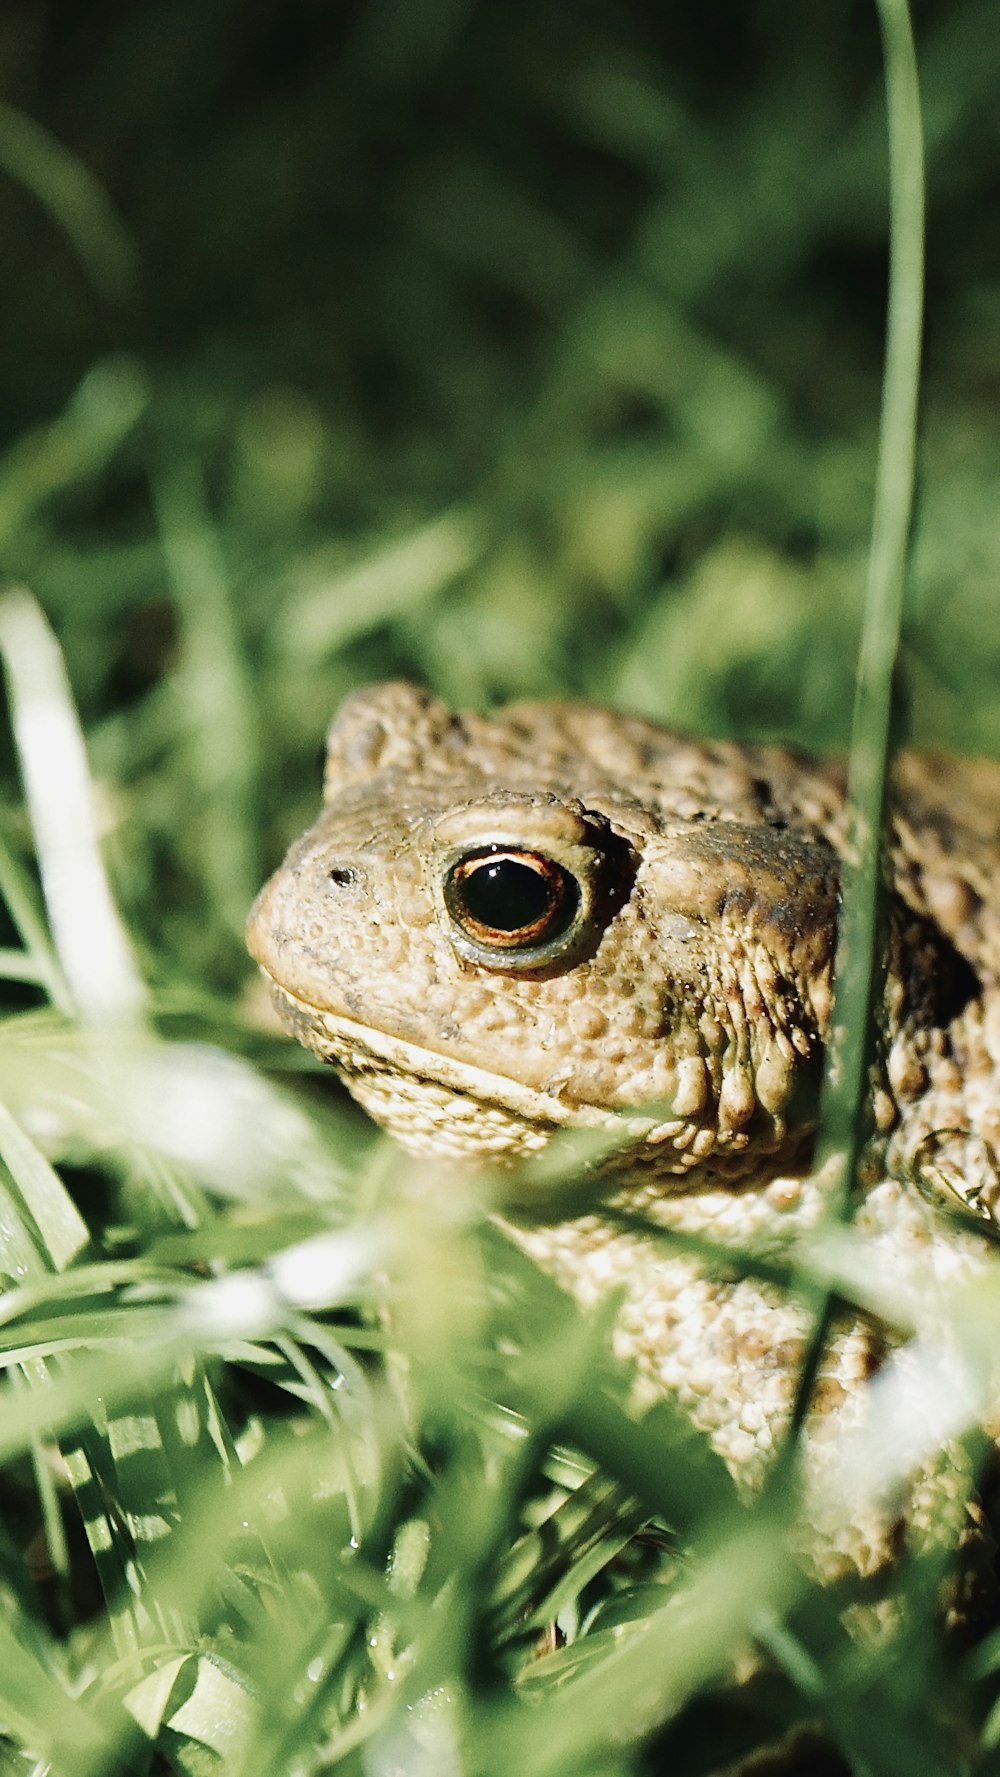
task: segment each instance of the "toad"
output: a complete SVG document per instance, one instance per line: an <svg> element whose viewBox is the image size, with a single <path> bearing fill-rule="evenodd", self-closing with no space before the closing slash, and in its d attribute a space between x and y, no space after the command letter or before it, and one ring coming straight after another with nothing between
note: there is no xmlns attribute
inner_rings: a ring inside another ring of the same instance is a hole
<svg viewBox="0 0 1000 1777"><path fill-rule="evenodd" d="M845 826L843 769L772 747L693 741L636 718L575 703L521 703L490 716L454 712L414 686L387 683L349 698L330 728L322 812L262 891L249 918L248 939L288 1029L339 1072L356 1098L409 1149L459 1163L512 1167L568 1128L607 1135L605 1163L589 1173L593 1201L511 1221L515 1238L585 1306L620 1288L616 1344L653 1387L678 1401L743 1483L759 1478L790 1420L811 1320L799 1299L755 1275L722 1275L669 1237L696 1235L781 1256L824 1219L830 1179L811 1167L823 1063L833 1019L832 974ZM1000 765L904 754L895 770L884 990L864 1192L855 1222L890 1277L947 1283L986 1264L986 1243L943 1213L949 1202L989 1218L998 1181L1000 1037ZM810 1440L834 1450L886 1345L877 1321L845 1312L827 1343L812 1396ZM865 1571L884 1558L885 1527L856 1532L848 1563Z"/></svg>

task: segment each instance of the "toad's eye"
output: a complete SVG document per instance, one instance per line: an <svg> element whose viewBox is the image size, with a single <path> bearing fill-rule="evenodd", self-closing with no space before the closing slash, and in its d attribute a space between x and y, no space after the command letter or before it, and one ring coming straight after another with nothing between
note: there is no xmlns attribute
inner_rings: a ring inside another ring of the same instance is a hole
<svg viewBox="0 0 1000 1777"><path fill-rule="evenodd" d="M580 906L580 891L576 879L558 863L540 853L491 845L461 857L451 868L444 883L445 906L452 921L468 940L493 952L512 953L537 952L540 956L572 927Z"/></svg>

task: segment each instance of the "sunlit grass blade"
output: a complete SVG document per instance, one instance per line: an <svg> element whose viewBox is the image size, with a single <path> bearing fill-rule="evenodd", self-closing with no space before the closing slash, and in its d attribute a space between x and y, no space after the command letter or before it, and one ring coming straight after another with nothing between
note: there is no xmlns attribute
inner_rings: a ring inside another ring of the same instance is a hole
<svg viewBox="0 0 1000 1777"><path fill-rule="evenodd" d="M38 604L27 592L10 590L0 600L0 645L10 694L13 723L38 850L40 869L56 950L74 1002L85 1019L133 1018L145 997L125 931L112 898L100 851L83 739L60 650Z"/></svg>
<svg viewBox="0 0 1000 1777"><path fill-rule="evenodd" d="M123 1704L153 1742L162 1742L167 1729L177 1771L199 1777L208 1760L220 1761L227 1772L253 1771L253 1763L249 1758L260 1730L259 1705L253 1693L233 1669L204 1654L190 1652L168 1662L128 1691Z"/></svg>
<svg viewBox="0 0 1000 1777"><path fill-rule="evenodd" d="M58 1175L37 1146L28 1138L4 1105L0 1103L0 1157L17 1186L53 1265L58 1270L64 1269L87 1245L90 1237L87 1226Z"/></svg>

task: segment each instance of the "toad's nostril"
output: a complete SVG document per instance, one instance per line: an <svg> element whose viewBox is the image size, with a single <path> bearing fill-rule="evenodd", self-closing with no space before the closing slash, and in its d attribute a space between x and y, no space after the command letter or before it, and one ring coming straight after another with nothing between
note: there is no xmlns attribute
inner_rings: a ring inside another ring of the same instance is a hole
<svg viewBox="0 0 1000 1777"><path fill-rule="evenodd" d="M335 866L328 871L328 880L338 887L349 887L354 885L358 880L359 873L354 868Z"/></svg>

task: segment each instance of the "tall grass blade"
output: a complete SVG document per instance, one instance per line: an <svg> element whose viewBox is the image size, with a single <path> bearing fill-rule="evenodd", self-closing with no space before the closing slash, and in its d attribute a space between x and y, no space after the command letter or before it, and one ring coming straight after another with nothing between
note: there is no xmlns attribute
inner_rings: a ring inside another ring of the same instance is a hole
<svg viewBox="0 0 1000 1777"><path fill-rule="evenodd" d="M146 997L126 934L113 899L100 851L83 739L60 649L38 602L25 590L10 590L0 598L0 647L9 690L15 738L36 839L44 892L58 958L80 1015L89 1020L129 1020L137 1014Z"/></svg>

